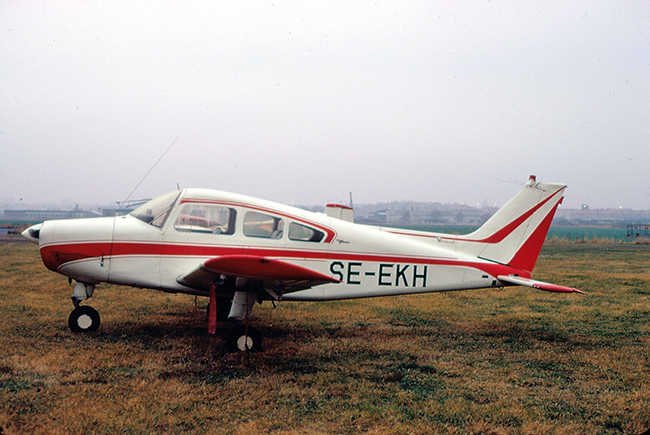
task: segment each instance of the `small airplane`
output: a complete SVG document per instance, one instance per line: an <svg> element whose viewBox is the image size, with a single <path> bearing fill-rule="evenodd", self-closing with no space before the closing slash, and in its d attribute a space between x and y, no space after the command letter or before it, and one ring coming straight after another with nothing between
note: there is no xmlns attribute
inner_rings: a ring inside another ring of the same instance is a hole
<svg viewBox="0 0 650 435"><path fill-rule="evenodd" d="M47 268L76 281L72 298L74 308L69 317L69 328L75 332L96 331L101 323L99 313L90 306L81 304L93 295L96 285L108 283L209 297L208 314L208 333L215 334L218 319L236 322L226 341L230 351L261 350L261 335L249 323L255 303L266 301L323 301L510 286L525 286L552 292L584 293L577 289L531 279L531 274L558 206L562 202L565 185L538 182L532 175L523 188L476 231L467 235L455 235L355 224L351 207L329 203L324 213L316 213L272 202L214 190L186 189L173 191L150 200L125 216L46 221L26 229L21 235L39 245L42 261Z"/></svg>

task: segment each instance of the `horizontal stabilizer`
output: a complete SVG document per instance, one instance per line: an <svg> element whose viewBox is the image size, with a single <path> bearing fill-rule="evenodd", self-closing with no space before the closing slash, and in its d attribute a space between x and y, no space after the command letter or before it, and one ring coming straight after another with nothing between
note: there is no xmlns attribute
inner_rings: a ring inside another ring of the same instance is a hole
<svg viewBox="0 0 650 435"><path fill-rule="evenodd" d="M557 285L540 281L509 275L500 275L496 278L502 282L511 284L516 285L529 287L551 292L571 293L576 292L574 293L587 294L580 290L574 288Z"/></svg>

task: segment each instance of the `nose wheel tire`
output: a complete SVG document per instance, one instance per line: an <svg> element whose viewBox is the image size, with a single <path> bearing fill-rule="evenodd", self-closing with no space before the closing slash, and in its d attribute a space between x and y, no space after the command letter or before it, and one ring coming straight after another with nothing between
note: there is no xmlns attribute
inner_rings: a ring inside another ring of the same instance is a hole
<svg viewBox="0 0 650 435"><path fill-rule="evenodd" d="M242 352L247 350L261 351L262 338L258 331L249 325L247 329L245 325L237 325L230 332L227 341L227 347L230 352Z"/></svg>
<svg viewBox="0 0 650 435"><path fill-rule="evenodd" d="M100 316L96 309L89 306L79 306L71 312L68 320L68 324L72 332L78 333L83 332L96 332L100 325Z"/></svg>

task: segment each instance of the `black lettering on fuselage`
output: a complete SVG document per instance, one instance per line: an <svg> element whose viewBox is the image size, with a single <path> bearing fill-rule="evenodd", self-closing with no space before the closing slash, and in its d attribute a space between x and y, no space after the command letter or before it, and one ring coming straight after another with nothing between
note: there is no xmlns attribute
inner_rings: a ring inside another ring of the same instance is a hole
<svg viewBox="0 0 650 435"><path fill-rule="evenodd" d="M343 272L342 271L345 267L344 263L343 263L339 261L336 261L330 264L330 272L334 275L342 282L343 282L344 278Z"/></svg>
<svg viewBox="0 0 650 435"><path fill-rule="evenodd" d="M423 265L424 269L423 273L419 274L417 273L418 271L418 266L414 264L413 281L413 287L417 287L417 281L418 279L422 279L422 287L426 287L427 277L427 265Z"/></svg>
<svg viewBox="0 0 650 435"><path fill-rule="evenodd" d="M411 266L410 265L406 265L402 268L401 269L399 264L397 264L397 270L395 282L395 286L399 286L400 284L400 279L402 279L405 287L408 287L409 285L405 274L407 269Z"/></svg>
<svg viewBox="0 0 650 435"><path fill-rule="evenodd" d="M379 265L379 269L378 284L380 286L391 286L392 284L391 275L392 277L392 270L386 272L385 269L392 269L394 266L394 264L387 264L383 263ZM388 277L388 280L383 279Z"/></svg>
<svg viewBox="0 0 650 435"><path fill-rule="evenodd" d="M353 275L354 277L359 276L361 272L360 271L359 269L353 271L353 267L358 268L362 266L362 262L349 262L348 264L347 277L347 284L361 285L361 281L359 280L352 280Z"/></svg>
<svg viewBox="0 0 650 435"><path fill-rule="evenodd" d="M428 270L428 265L389 263L374 263L333 261L330 265L329 269L332 275L342 282L350 285L375 284L382 287L420 287L424 288L427 286Z"/></svg>

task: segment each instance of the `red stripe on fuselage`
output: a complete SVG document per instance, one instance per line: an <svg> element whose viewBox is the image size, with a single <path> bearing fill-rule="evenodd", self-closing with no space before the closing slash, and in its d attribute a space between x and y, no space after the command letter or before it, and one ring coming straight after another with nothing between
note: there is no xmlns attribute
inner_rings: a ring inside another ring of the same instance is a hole
<svg viewBox="0 0 650 435"><path fill-rule="evenodd" d="M40 249L41 258L45 266L52 271L57 271L62 265L70 262L82 260L90 258L100 258L109 257L111 253L111 242L70 242L68 243L43 245Z"/></svg>
<svg viewBox="0 0 650 435"><path fill-rule="evenodd" d="M447 257L433 258L429 257L347 252L315 251L280 249L258 247L216 246L138 242L118 242L113 243L111 258L122 257L196 257L200 259L232 255L244 255L283 259L304 260L377 262L378 263L391 263L467 267L478 269L493 276L515 274L529 278L531 273L505 265L487 262L459 260L455 258ZM69 242L71 243L47 245L41 248L41 255L46 266L50 269L56 271L65 263L87 259L109 257L110 243L106 242Z"/></svg>

